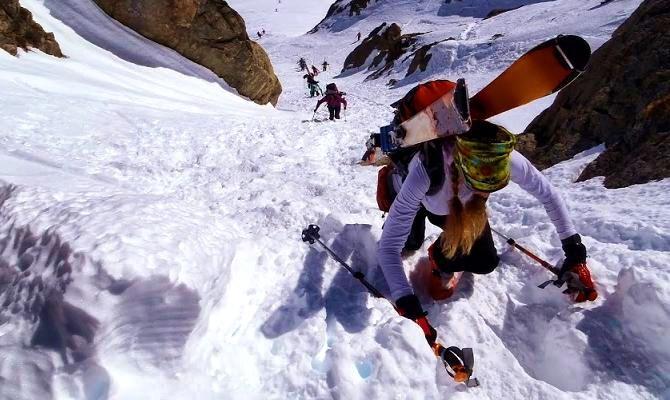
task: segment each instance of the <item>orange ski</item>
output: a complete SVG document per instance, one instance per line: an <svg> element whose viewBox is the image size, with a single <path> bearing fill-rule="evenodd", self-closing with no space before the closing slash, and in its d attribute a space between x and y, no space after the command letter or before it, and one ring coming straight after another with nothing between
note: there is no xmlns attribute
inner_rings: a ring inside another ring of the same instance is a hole
<svg viewBox="0 0 670 400"><path fill-rule="evenodd" d="M520 106L558 91L567 85L583 72L592 52L587 42L580 37L572 35L561 35L537 46L526 53L489 84L470 99L470 110L472 118L482 120Z"/></svg>

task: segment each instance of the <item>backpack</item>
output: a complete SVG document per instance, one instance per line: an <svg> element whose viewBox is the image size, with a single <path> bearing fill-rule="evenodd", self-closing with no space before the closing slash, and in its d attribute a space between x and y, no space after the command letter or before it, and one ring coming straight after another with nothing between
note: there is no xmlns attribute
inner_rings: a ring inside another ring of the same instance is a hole
<svg viewBox="0 0 670 400"><path fill-rule="evenodd" d="M335 83L330 83L326 85L326 90L338 91L336 86Z"/></svg>
<svg viewBox="0 0 670 400"><path fill-rule="evenodd" d="M428 194L433 194L440 190L445 181L444 166L442 152L442 140L433 140L405 148L401 148L388 154L391 164L385 166L378 172L377 191L377 203L380 210L388 212L397 194L393 186L392 174L399 174L404 181L409 172L409 164L415 155L421 152L424 166L430 178L430 187ZM434 102L455 87L456 83L446 80L436 80L417 85L413 88L399 100L390 105L395 108L394 124L398 125L410 118Z"/></svg>

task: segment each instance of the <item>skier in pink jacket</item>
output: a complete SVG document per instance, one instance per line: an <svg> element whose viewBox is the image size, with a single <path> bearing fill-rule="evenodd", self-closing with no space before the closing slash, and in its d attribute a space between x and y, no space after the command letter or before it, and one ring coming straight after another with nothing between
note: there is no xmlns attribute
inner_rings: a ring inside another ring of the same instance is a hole
<svg viewBox="0 0 670 400"><path fill-rule="evenodd" d="M334 83L331 83L326 86L325 96L317 102L314 112L316 112L322 103L326 102L329 113L329 119L332 120L336 119L340 119L340 115L341 105L345 105L344 106L345 111L347 107L347 100L343 97L345 93L339 91Z"/></svg>

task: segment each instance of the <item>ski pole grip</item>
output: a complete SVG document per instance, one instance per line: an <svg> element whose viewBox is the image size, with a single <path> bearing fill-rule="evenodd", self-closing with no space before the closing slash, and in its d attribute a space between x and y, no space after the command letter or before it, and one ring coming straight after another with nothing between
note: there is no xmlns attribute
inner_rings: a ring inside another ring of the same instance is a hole
<svg viewBox="0 0 670 400"><path fill-rule="evenodd" d="M319 233L320 229L319 226L318 226L314 224L310 224L309 226L302 231L302 241L305 242L309 242L309 244L313 244L320 237Z"/></svg>

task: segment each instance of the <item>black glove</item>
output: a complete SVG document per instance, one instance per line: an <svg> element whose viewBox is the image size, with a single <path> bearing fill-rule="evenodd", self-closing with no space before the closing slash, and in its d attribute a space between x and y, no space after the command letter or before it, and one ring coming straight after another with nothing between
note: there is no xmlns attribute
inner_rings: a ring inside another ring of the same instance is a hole
<svg viewBox="0 0 670 400"><path fill-rule="evenodd" d="M567 238L566 238L561 241L565 257L561 270L561 274L579 264L586 262L587 252L585 246L581 243L581 238L579 234L575 234Z"/></svg>
<svg viewBox="0 0 670 400"><path fill-rule="evenodd" d="M420 326L423 331L429 345L434 346L437 336L437 332L430 324L426 316L427 313L423 310L418 298L414 295L408 295L402 297L396 301L396 308L401 316L405 317L412 320Z"/></svg>
<svg viewBox="0 0 670 400"><path fill-rule="evenodd" d="M586 263L587 252L585 247L581 242L581 238L579 234L575 234L561 241L565 256L564 262L558 276L559 279L567 283L568 289L564 292L572 297L575 302L594 301L598 295L588 267Z"/></svg>

